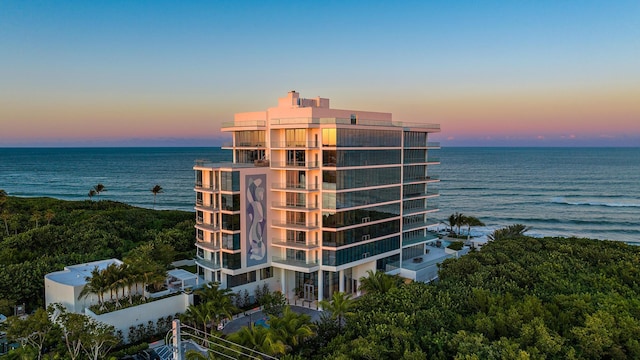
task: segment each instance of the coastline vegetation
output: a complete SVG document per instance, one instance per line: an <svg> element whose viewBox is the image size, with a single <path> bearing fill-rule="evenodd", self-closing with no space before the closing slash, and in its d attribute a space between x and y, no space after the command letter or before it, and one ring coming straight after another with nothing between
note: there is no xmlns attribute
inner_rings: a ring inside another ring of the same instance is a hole
<svg viewBox="0 0 640 360"><path fill-rule="evenodd" d="M193 234L194 218L193 213L182 211L154 211L107 200L95 201L67 201L48 198L24 198L9 196L4 191L0 198L0 220L3 224L0 228L0 313L10 315L14 305L25 303L28 313L44 305L44 275L51 272L63 270L64 266L112 258L122 259L131 254L134 249L145 246L158 247L168 246L174 248L175 259L191 258L193 254Z"/></svg>

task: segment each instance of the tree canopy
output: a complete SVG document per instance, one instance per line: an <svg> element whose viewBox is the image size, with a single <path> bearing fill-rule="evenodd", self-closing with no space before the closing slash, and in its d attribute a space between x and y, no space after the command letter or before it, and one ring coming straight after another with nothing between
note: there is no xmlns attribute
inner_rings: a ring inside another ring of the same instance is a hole
<svg viewBox="0 0 640 360"><path fill-rule="evenodd" d="M66 201L47 198L24 198L4 196L0 218L4 223L0 236L0 299L6 299L10 306L25 302L29 311L44 305L44 275L51 272L62 270L63 266L112 258L121 258L136 255L132 250L141 247L137 252L148 251L164 263L173 261L175 257L191 257L193 252L193 213L178 211L157 211L139 208L112 201ZM45 214L47 222L42 222L34 213ZM177 252L168 252L165 245L170 245Z"/></svg>

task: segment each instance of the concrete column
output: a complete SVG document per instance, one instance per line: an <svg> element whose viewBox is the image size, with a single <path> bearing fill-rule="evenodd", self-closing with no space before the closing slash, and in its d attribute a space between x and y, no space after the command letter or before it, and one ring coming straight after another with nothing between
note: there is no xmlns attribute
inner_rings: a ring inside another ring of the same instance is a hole
<svg viewBox="0 0 640 360"><path fill-rule="evenodd" d="M286 271L288 270L282 269L281 270L281 281L280 279L281 285L281 291L288 299L289 294L286 291Z"/></svg>
<svg viewBox="0 0 640 360"><path fill-rule="evenodd" d="M181 360L183 359L182 354L181 347L180 349L181 343L180 320L178 319L174 319L172 323L172 329L173 337L172 341L173 351L173 359L176 360Z"/></svg>
<svg viewBox="0 0 640 360"><path fill-rule="evenodd" d="M344 293L345 289L344 276L344 270L340 270L339 273L339 291Z"/></svg>
<svg viewBox="0 0 640 360"><path fill-rule="evenodd" d="M322 300L323 300L323 272L324 271L320 270L318 272L318 302ZM322 310L321 306L319 304L317 309Z"/></svg>

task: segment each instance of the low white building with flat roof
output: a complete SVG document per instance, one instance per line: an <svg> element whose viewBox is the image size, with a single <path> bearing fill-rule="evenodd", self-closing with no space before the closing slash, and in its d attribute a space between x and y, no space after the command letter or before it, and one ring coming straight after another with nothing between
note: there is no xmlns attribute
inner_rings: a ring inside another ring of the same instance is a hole
<svg viewBox="0 0 640 360"><path fill-rule="evenodd" d="M45 303L47 307L51 304L56 303L62 304L69 312L80 313L84 313L85 308L98 303L98 298L96 294L91 294L79 300L79 296L87 282L86 278L91 277L91 273L96 267L100 270L104 270L111 264L120 265L124 263L116 258L69 266L65 266L64 270L45 275Z"/></svg>

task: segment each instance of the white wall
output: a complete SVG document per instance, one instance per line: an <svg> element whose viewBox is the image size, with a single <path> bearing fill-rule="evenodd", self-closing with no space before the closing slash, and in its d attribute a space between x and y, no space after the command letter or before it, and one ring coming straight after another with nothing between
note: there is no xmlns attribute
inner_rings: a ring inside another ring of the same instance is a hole
<svg viewBox="0 0 640 360"><path fill-rule="evenodd" d="M123 334L125 343L127 338L130 327L142 324L146 326L149 321L155 322L160 318L185 312L190 304L193 304L193 295L182 293L181 294L169 297L164 299L153 301L140 305L99 315L95 314L86 307L85 314L101 322L114 326L116 330L121 330Z"/></svg>

